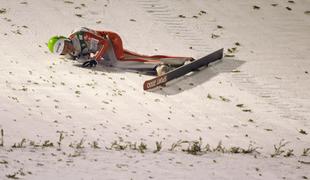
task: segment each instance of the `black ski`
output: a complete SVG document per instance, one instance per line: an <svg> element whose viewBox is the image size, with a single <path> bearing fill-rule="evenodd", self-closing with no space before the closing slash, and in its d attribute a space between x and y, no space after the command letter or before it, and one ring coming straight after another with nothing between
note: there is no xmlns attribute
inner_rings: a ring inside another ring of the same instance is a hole
<svg viewBox="0 0 310 180"><path fill-rule="evenodd" d="M222 48L206 56L199 59L193 61L188 64L184 65L173 70L163 75L155 77L155 78L145 81L143 86L144 90L148 90L167 83L168 82L172 80L180 77L186 74L203 66L207 66L208 64L218 60L221 59L222 59L223 55L223 48Z"/></svg>

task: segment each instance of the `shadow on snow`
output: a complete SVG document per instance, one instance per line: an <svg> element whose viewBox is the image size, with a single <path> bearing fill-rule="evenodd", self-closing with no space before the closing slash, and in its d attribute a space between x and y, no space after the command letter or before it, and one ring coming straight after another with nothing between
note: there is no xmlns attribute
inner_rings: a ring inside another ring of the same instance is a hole
<svg viewBox="0 0 310 180"><path fill-rule="evenodd" d="M240 66L246 62L242 60L233 59L229 58L224 58L220 60L203 67L196 71L191 72L181 77L171 81L167 83L165 87L158 87L152 90L147 91L149 92L165 95L175 95L180 93L186 91L203 84L219 74L224 73L230 73L240 67ZM106 73L118 73L129 72L136 73L138 71L130 70L126 70L112 67L102 66L100 65L93 68L87 68L89 69ZM146 71L138 72L139 73L145 75L152 75L151 73ZM74 66L82 68L81 64L74 64ZM141 86L143 83L141 81ZM141 88L142 90L142 85Z"/></svg>

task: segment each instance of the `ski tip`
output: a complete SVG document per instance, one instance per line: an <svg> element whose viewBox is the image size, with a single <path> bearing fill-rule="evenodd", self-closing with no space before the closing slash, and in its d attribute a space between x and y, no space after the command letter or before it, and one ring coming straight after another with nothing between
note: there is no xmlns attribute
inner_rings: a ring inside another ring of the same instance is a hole
<svg viewBox="0 0 310 180"><path fill-rule="evenodd" d="M165 84L168 80L168 78L166 74L165 75L159 76L154 78L150 80L145 81L143 85L143 89L146 90L152 89L158 86Z"/></svg>

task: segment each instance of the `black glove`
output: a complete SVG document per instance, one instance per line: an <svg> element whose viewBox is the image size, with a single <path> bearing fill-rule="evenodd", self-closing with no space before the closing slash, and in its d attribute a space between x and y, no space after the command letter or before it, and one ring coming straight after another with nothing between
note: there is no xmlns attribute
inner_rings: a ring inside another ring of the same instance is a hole
<svg viewBox="0 0 310 180"><path fill-rule="evenodd" d="M95 67L97 65L97 61L95 60L91 60L84 62L82 65L82 67Z"/></svg>

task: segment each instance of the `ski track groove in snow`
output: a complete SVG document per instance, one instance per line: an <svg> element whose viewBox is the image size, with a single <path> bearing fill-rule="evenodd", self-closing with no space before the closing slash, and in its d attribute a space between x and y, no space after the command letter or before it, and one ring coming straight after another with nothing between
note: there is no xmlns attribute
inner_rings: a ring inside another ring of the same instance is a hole
<svg viewBox="0 0 310 180"><path fill-rule="evenodd" d="M187 26L185 22L175 15L176 13L173 12L172 7L169 7L169 5L165 5L166 1L151 1L146 3L146 1L140 1L138 0L137 3L145 9L147 13L151 14L154 18L155 20L165 24L167 30L171 35L176 37L179 38L184 41L184 43L189 45L189 47L194 48L196 52L199 52L199 55L202 56L217 49L215 48L217 47L212 47L208 44L206 39L202 39L201 36L188 26ZM176 25L170 23L175 23L175 22L179 23ZM158 12L167 12L165 13L156 13Z"/></svg>
<svg viewBox="0 0 310 180"><path fill-rule="evenodd" d="M240 84L245 88L247 88L250 92L259 96L260 97L264 97L266 103L273 105L273 107L280 110L281 111L280 113L281 117L287 118L288 119L305 120L309 117L309 113L298 113L301 112L310 112L301 105L302 104L297 104L294 100L292 101L285 92L278 87L273 84L258 84L254 77L249 75L250 74L243 73L239 73L241 74L235 74L233 77L234 80L236 80L236 83ZM283 102L284 97L285 98L285 102ZM267 95L271 97L266 97L264 96L266 96Z"/></svg>

